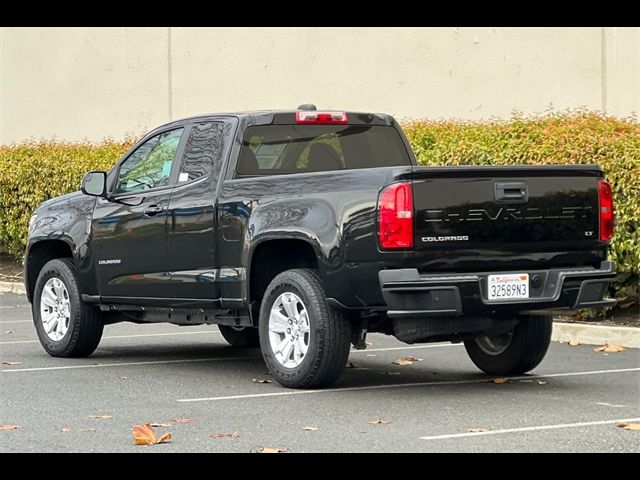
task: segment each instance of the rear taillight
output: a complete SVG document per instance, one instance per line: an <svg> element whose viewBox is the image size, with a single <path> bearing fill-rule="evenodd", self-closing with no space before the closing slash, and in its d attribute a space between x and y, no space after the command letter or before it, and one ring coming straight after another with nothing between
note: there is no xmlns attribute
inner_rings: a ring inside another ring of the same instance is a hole
<svg viewBox="0 0 640 480"><path fill-rule="evenodd" d="M402 182L393 184L382 190L378 199L379 242L381 249L408 249L413 248L414 243L413 238L413 204L412 187L411 183Z"/></svg>
<svg viewBox="0 0 640 480"><path fill-rule="evenodd" d="M348 124L348 118L346 112L329 112L307 111L296 111L296 124Z"/></svg>
<svg viewBox="0 0 640 480"><path fill-rule="evenodd" d="M599 181L599 208L600 230L600 241L609 241L612 239L614 230L614 206L612 189L609 183L605 181Z"/></svg>

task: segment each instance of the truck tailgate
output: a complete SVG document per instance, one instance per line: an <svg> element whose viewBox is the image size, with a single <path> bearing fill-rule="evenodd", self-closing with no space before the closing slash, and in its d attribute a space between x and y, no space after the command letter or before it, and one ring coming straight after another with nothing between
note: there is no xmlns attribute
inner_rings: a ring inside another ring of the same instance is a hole
<svg viewBox="0 0 640 480"><path fill-rule="evenodd" d="M593 166L493 166L489 167L415 167L412 177L415 220L415 250L465 249L512 250L517 251L566 250L593 249L599 246L598 182L602 177L602 170Z"/></svg>

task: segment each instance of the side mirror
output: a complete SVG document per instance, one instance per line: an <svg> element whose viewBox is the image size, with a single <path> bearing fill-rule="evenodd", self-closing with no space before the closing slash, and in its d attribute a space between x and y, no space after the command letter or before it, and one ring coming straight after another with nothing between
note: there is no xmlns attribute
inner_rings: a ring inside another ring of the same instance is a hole
<svg viewBox="0 0 640 480"><path fill-rule="evenodd" d="M92 171L85 174L81 184L81 190L84 194L94 196L105 196L106 192L106 183L107 173L103 171Z"/></svg>

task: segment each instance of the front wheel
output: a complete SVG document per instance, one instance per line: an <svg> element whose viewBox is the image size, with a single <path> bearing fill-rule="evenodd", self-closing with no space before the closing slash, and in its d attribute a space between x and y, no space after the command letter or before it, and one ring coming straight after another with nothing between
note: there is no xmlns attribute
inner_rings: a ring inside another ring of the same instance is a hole
<svg viewBox="0 0 640 480"><path fill-rule="evenodd" d="M347 319L343 313L330 307L327 303L321 279L316 271L308 269L292 269L281 273L274 278L267 288L261 306L259 328L262 354L269 370L275 379L284 386L292 388L315 388L328 386L335 382L343 370L349 355L350 343L350 326Z"/></svg>
<svg viewBox="0 0 640 480"><path fill-rule="evenodd" d="M49 355L56 357L82 357L89 356L97 347L101 339L103 331L103 323L98 308L82 301L77 277L73 263L67 259L54 259L45 264L39 274L35 287L32 309L34 322L41 345Z"/></svg>
<svg viewBox="0 0 640 480"><path fill-rule="evenodd" d="M481 336L466 340L464 344L470 358L479 369L490 375L514 375L526 373L540 364L546 354L550 344L552 329L552 316L522 316L511 332L498 335Z"/></svg>

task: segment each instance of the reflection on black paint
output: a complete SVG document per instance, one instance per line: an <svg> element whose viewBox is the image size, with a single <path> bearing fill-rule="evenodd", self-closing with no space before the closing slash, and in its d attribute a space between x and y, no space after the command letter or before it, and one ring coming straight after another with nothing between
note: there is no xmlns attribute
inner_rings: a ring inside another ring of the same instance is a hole
<svg viewBox="0 0 640 480"><path fill-rule="evenodd" d="M190 181L207 175L213 171L220 171L221 164L222 142L222 134L224 127L223 122L207 122L205 123L197 123L193 125L190 131L180 169L179 183Z"/></svg>

